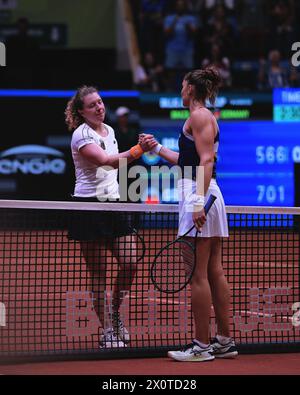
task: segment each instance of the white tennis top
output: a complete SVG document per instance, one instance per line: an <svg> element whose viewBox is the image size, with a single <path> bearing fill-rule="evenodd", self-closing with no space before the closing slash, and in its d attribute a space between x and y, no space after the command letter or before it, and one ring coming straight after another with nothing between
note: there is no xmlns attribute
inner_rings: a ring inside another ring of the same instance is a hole
<svg viewBox="0 0 300 395"><path fill-rule="evenodd" d="M79 197L96 197L104 200L109 198L116 199L120 198L119 191L119 187L117 179L118 169L108 169L104 167L99 167L86 159L80 154L80 149L88 144L96 144L106 151L108 155L118 154L118 146L114 131L109 125L104 124L104 126L107 131L107 136L105 137L101 136L87 124L83 122L73 133L71 143L72 156L74 161L76 180L74 192L74 196Z"/></svg>

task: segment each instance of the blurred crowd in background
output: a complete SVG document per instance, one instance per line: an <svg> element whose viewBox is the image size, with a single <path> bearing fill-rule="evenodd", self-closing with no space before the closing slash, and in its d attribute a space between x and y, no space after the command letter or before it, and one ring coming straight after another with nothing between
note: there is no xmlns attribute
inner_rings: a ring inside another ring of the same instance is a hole
<svg viewBox="0 0 300 395"><path fill-rule="evenodd" d="M189 69L213 65L218 69L222 77L222 89L231 89L268 90L278 87L293 87L300 86L300 72L291 64L292 44L300 40L299 30L300 10L300 2L295 0L130 0L141 54L141 61L135 72L134 80L138 89L153 91L171 91L180 88L181 76Z"/></svg>
<svg viewBox="0 0 300 395"><path fill-rule="evenodd" d="M16 20L15 33L4 40L7 48L7 69L0 74L0 85L4 87L15 87L72 88L82 82L93 84L96 79L104 89L134 89L153 92L178 91L181 86L182 76L190 69L214 65L219 70L222 77L222 90L266 91L278 87L300 87L300 68L292 67L291 60L293 55L292 44L300 41L299 22L300 18L300 0L126 0L131 8L134 26L139 48L140 60L134 70L117 67L117 48L98 45L96 40L90 47L90 39L99 36L99 32L92 32L92 37L87 35L85 47L79 44L70 49L68 42L68 35L77 28L82 35L77 22L71 26L67 20L65 24L65 42L51 47L37 45L37 35L32 36L31 21L24 17ZM56 21L54 12L51 33L52 44L58 44ZM102 31L104 21L96 18L94 24ZM120 22L116 19L108 23L108 29L111 24ZM116 16L113 10L108 20ZM120 3L115 2L114 7L120 7ZM87 8L88 19L91 17ZM40 28L35 31L40 35ZM112 4L105 3L113 9Z"/></svg>

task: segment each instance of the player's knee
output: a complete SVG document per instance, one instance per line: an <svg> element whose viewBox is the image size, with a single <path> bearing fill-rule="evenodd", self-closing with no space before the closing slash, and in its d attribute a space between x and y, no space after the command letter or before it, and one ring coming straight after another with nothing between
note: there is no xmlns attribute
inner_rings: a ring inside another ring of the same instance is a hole
<svg viewBox="0 0 300 395"><path fill-rule="evenodd" d="M210 283L213 283L217 281L224 276L224 273L222 267L210 267L212 268L208 268L208 279Z"/></svg>
<svg viewBox="0 0 300 395"><path fill-rule="evenodd" d="M200 287L206 285L207 285L207 280L208 282L207 276L203 273L194 272L191 282L191 285L200 286Z"/></svg>

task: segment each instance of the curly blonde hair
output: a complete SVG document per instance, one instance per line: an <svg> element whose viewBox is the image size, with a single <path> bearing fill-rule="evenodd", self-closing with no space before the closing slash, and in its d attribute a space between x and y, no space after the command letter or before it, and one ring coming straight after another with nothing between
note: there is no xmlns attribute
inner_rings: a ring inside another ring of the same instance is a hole
<svg viewBox="0 0 300 395"><path fill-rule="evenodd" d="M76 93L69 101L65 110L65 121L70 131L74 130L81 124L85 122L84 118L80 114L78 110L81 110L83 107L83 101L84 97L95 92L98 93L98 89L93 86L87 86L85 85L77 89Z"/></svg>

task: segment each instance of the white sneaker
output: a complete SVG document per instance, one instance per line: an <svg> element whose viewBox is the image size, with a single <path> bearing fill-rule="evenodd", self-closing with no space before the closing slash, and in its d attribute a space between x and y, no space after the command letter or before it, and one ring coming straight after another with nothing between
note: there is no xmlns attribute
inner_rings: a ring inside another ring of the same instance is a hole
<svg viewBox="0 0 300 395"><path fill-rule="evenodd" d="M100 341L100 348L120 348L127 347L125 343L117 336L112 327L107 329L105 329Z"/></svg>
<svg viewBox="0 0 300 395"><path fill-rule="evenodd" d="M112 321L113 329L115 333L124 343L128 343L130 340L130 336L128 331L124 325L120 317L120 313L117 311L112 313Z"/></svg>
<svg viewBox="0 0 300 395"><path fill-rule="evenodd" d="M238 356L238 352L234 341L231 339L225 344L221 344L216 337L211 342L211 346L213 350L213 355L217 358L235 358Z"/></svg>
<svg viewBox="0 0 300 395"><path fill-rule="evenodd" d="M197 341L193 340L194 341L190 344L186 346L180 351L169 351L167 356L177 361L190 362L201 362L214 360L215 358L212 354L213 351L210 345L206 348L204 348L200 347Z"/></svg>

